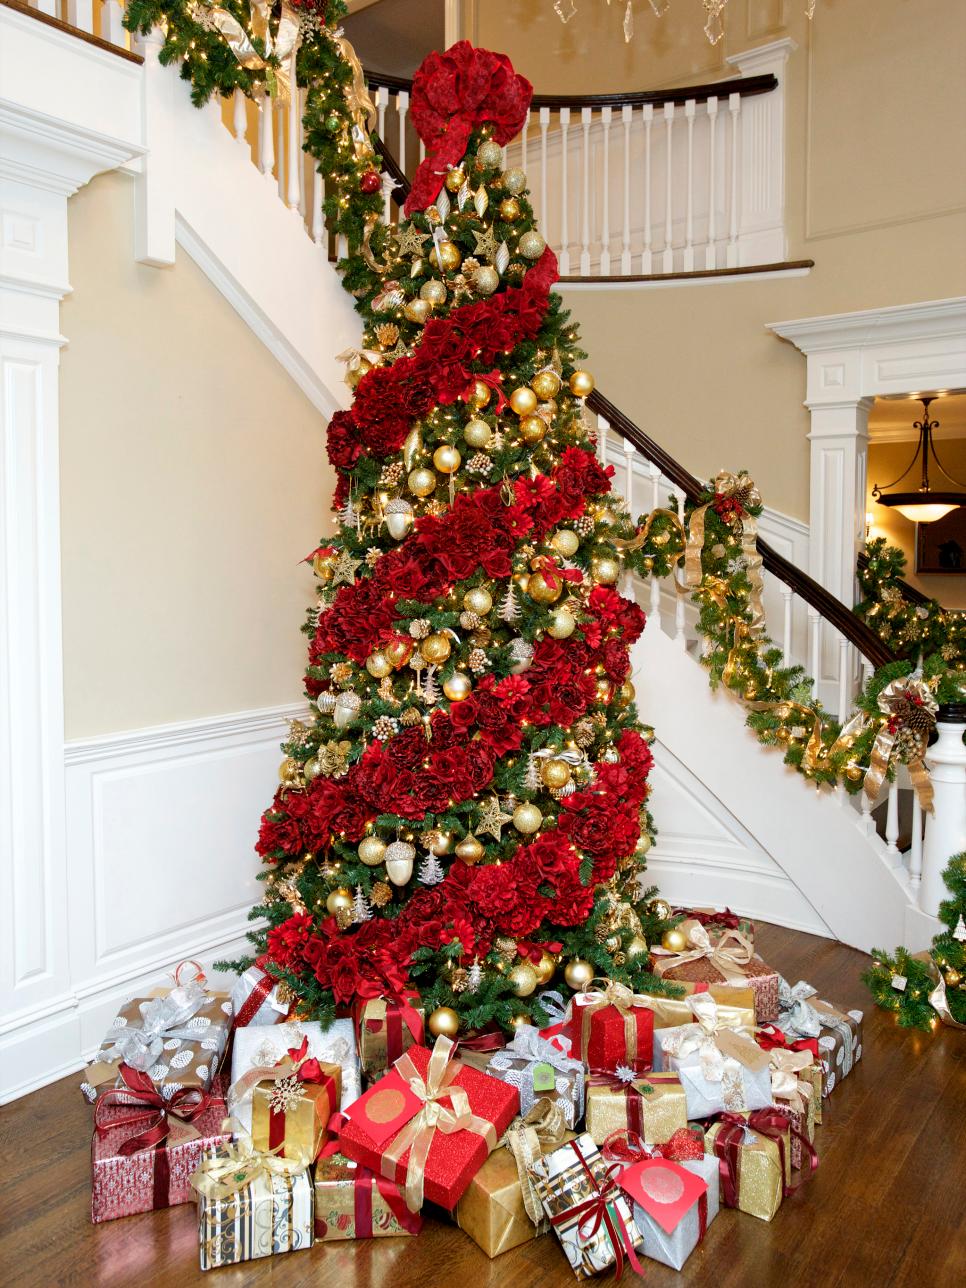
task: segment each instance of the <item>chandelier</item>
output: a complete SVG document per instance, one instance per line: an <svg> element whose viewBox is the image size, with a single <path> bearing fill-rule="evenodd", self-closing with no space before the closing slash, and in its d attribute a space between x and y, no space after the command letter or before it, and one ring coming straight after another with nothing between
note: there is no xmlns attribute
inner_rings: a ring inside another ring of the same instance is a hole
<svg viewBox="0 0 966 1288"><path fill-rule="evenodd" d="M937 521L958 507L966 504L966 492L933 491L930 485L928 468L930 454L945 478L958 486L962 486L945 471L937 455L934 443L934 433L940 423L929 418L929 409L934 397L920 398L923 408L922 419L912 424L919 434L919 440L912 459L904 472L886 488L893 487L908 475L921 455L921 483L918 491L884 492L876 483L872 489L872 495L880 505L893 508L913 523L929 523Z"/></svg>
<svg viewBox="0 0 966 1288"><path fill-rule="evenodd" d="M704 31L709 42L714 46L722 39L725 30L724 15L728 0L702 0L705 17ZM554 0L554 9L561 21L566 25L578 12L577 0ZM634 33L633 0L625 0L623 27L625 42L630 42ZM651 8L657 17L663 17L670 8L672 0L649 0ZM805 12L808 19L813 17L817 0L805 0ZM612 0L607 0L608 8Z"/></svg>

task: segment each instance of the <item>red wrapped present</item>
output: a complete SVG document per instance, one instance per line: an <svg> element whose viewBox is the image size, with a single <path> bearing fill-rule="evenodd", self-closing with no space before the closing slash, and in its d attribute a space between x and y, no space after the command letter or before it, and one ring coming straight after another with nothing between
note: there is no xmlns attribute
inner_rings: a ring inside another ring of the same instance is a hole
<svg viewBox="0 0 966 1288"><path fill-rule="evenodd" d="M411 1211L419 1210L425 1197L445 1208L453 1208L518 1111L519 1094L516 1088L468 1067L453 1056L453 1042L440 1036L432 1051L422 1047L411 1047L382 1079L348 1108L339 1135L340 1152L391 1180L404 1184L407 1205Z"/></svg>
<svg viewBox="0 0 966 1288"><path fill-rule="evenodd" d="M779 1012L779 975L755 954L751 940L738 929L726 929L721 933L712 933L694 918L682 922L677 929L684 935L685 946L682 951L672 951L659 946L652 947L652 967L659 976L674 982L718 984L750 988L754 993L756 1021L759 1025L777 1020Z"/></svg>
<svg viewBox="0 0 966 1288"><path fill-rule="evenodd" d="M646 1072L652 1068L653 1057L654 1014L648 998L633 993L627 986L611 980L601 980L605 988L577 993L571 1000L569 1028L574 1057L579 1057L592 1068L614 1070L624 1067L636 1073Z"/></svg>
<svg viewBox="0 0 966 1288"><path fill-rule="evenodd" d="M123 1064L118 1068L124 1089L105 1091L97 1102L92 1147L91 1220L96 1223L194 1201L190 1180L206 1148L227 1143L231 1136L222 1130L226 1114L225 1102L195 1088L182 1088L166 1099L157 1091L149 1075Z"/></svg>

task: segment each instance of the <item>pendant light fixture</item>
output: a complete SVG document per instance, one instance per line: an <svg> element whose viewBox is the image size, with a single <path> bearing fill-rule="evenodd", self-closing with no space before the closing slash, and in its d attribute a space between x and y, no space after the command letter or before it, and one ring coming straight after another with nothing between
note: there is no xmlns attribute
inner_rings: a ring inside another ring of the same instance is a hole
<svg viewBox="0 0 966 1288"><path fill-rule="evenodd" d="M919 432L919 441L912 459L903 474L885 487L891 488L902 481L914 467L921 454L921 484L918 491L885 492L875 483L871 492L878 504L895 509L912 523L929 523L937 521L961 505L966 505L966 492L935 491L931 488L929 478L929 460L930 454L943 476L958 487L964 487L944 470L936 452L933 435L940 423L930 419L929 408L935 397L920 398L923 408L922 420L914 422L913 428Z"/></svg>

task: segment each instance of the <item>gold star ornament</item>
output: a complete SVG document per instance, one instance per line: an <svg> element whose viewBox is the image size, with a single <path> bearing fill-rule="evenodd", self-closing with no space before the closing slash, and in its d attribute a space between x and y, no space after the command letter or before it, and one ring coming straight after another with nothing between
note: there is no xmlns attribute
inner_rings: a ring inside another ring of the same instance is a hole
<svg viewBox="0 0 966 1288"><path fill-rule="evenodd" d="M480 817L477 825L479 832L488 833L497 841L502 841L502 827L512 821L512 815L506 813L502 810L498 797L494 796L482 803Z"/></svg>

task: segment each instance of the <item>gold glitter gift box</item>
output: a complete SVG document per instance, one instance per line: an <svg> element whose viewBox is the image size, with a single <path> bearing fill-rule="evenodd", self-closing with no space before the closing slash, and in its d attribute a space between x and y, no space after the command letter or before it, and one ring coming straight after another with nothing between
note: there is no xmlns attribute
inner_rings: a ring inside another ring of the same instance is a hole
<svg viewBox="0 0 966 1288"><path fill-rule="evenodd" d="M724 1120L707 1126L705 1137L706 1153L714 1155L725 1163L721 1178L721 1202L766 1221L773 1219L791 1182L791 1148L787 1121L778 1110L761 1110L745 1115L726 1115Z"/></svg>
<svg viewBox="0 0 966 1288"><path fill-rule="evenodd" d="M647 1145L667 1142L677 1129L687 1126L686 1096L678 1075L673 1072L653 1072L626 1082L617 1076L591 1071L586 1094L586 1130L599 1146L609 1134L627 1129L641 1135Z"/></svg>

